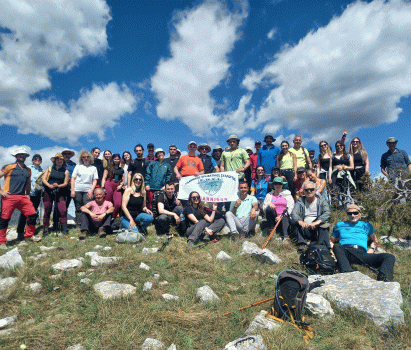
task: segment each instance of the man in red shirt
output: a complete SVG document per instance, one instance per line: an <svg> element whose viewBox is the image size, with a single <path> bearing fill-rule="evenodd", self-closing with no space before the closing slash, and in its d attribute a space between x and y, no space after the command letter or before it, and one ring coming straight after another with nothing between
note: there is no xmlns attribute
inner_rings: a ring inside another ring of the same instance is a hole
<svg viewBox="0 0 411 350"><path fill-rule="evenodd" d="M191 141L188 146L189 153L186 155L181 157L174 168L174 172L178 180L185 176L192 176L192 175L196 176L204 174L204 168L202 160L198 157L195 153L197 149L197 145L195 141Z"/></svg>
<svg viewBox="0 0 411 350"><path fill-rule="evenodd" d="M0 190L0 194L2 198L2 202L0 220L0 245L7 243L6 235L8 224L15 209L17 208L27 219L27 225L24 237L23 238L38 242L40 239L34 236L37 217L37 213L32 203L29 198L31 189L31 171L24 163L26 159L29 155L24 148L19 148L11 154L16 158L16 163L11 164L4 166L0 172L0 178L4 177L4 188Z"/></svg>
<svg viewBox="0 0 411 350"><path fill-rule="evenodd" d="M256 152L253 154L249 156L250 161L250 165L252 172L251 179L255 179L256 173L255 173L257 165L258 157L258 153L260 149L262 146L261 141L255 141L255 146Z"/></svg>

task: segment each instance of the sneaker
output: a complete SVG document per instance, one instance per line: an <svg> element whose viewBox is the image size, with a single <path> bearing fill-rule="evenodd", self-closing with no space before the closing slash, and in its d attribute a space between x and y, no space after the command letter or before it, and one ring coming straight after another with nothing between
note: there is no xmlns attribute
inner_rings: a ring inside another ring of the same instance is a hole
<svg viewBox="0 0 411 350"><path fill-rule="evenodd" d="M49 232L48 228L47 228L43 229L43 231L42 236L45 237L49 234Z"/></svg>
<svg viewBox="0 0 411 350"><path fill-rule="evenodd" d="M205 241L210 241L210 236L207 232L207 230L206 232L204 229L203 234L202 240Z"/></svg>
<svg viewBox="0 0 411 350"><path fill-rule="evenodd" d="M190 248L195 248L196 246L195 242L191 240L188 240L187 242L187 246Z"/></svg>
<svg viewBox="0 0 411 350"><path fill-rule="evenodd" d="M83 239L87 238L88 231L87 230L83 230L82 232L81 230L81 233L79 237L80 240L85 240Z"/></svg>
<svg viewBox="0 0 411 350"><path fill-rule="evenodd" d="M101 226L98 230L98 233L97 233L100 238L102 238L106 237L106 232L104 228L102 227Z"/></svg>

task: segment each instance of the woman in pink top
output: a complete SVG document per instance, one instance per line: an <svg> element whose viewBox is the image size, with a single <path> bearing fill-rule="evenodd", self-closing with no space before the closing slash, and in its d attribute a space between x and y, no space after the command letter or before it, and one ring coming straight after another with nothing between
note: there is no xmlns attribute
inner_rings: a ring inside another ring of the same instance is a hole
<svg viewBox="0 0 411 350"><path fill-rule="evenodd" d="M294 206L294 201L291 194L290 190L283 190L283 185L287 183L287 181L285 181L280 177L275 177L273 181L274 190L267 194L263 204L263 209L266 215L268 226L268 232L266 232L267 236L272 229L273 229L280 218L283 214L283 217L281 223L283 240L286 242L289 242L289 236L288 232L289 224L289 216Z"/></svg>

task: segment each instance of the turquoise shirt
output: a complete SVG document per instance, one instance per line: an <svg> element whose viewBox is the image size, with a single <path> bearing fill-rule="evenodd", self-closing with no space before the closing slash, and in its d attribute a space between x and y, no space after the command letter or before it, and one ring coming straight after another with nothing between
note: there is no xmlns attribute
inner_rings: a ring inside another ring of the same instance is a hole
<svg viewBox="0 0 411 350"><path fill-rule="evenodd" d="M240 205L237 209L236 211L236 215L238 218L242 218L246 217L250 215L253 204L258 202L255 196L247 195L247 197L242 201ZM236 202L231 202L231 208L232 210Z"/></svg>
<svg viewBox="0 0 411 350"><path fill-rule="evenodd" d="M355 223L351 223L348 221L343 221L337 223L334 227L332 234L333 237L338 238L340 245L357 245L362 247L367 251L367 245L368 239L374 232L374 228L369 222L359 221Z"/></svg>

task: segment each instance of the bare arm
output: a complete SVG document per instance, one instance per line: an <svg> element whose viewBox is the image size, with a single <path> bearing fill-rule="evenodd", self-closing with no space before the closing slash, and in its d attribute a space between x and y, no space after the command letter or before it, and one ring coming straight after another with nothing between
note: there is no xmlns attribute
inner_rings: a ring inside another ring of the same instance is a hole
<svg viewBox="0 0 411 350"><path fill-rule="evenodd" d="M69 182L69 172L67 169L65 172L65 178L63 184L57 185L57 187L62 188L67 187L67 186Z"/></svg>
<svg viewBox="0 0 411 350"><path fill-rule="evenodd" d="M220 172L224 172L225 170L225 166L224 161L221 161L220 168Z"/></svg>
<svg viewBox="0 0 411 350"><path fill-rule="evenodd" d="M176 177L179 181L181 179L181 175L179 171L179 167L178 169L177 164L174 168L174 172L176 176Z"/></svg>
<svg viewBox="0 0 411 350"><path fill-rule="evenodd" d="M105 183L107 179L108 174L108 170L106 168L103 173L102 181L101 183L101 187L103 188L105 187Z"/></svg>

